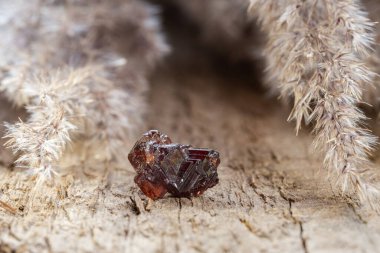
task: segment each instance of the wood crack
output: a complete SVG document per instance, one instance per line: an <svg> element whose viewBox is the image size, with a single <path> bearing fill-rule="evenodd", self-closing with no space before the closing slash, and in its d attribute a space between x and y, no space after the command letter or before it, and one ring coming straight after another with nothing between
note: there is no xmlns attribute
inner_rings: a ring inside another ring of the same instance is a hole
<svg viewBox="0 0 380 253"><path fill-rule="evenodd" d="M134 213L136 215L140 215L142 210L140 210L140 208L138 204L135 199L135 197L134 199L131 195L130 200L130 202L128 202L128 206L129 206L133 214Z"/></svg>
<svg viewBox="0 0 380 253"><path fill-rule="evenodd" d="M261 199L264 204L268 204L267 201L267 196L266 196L262 193L257 190L258 187L257 186L254 181L254 178L252 177L250 182L249 184L253 190L256 195Z"/></svg>
<svg viewBox="0 0 380 253"><path fill-rule="evenodd" d="M299 235L301 243L303 250L304 253L309 253L309 251L307 247L307 241L304 235L304 233L303 222L294 216L292 208L292 203L295 201L291 199L288 199L289 207L289 212L292 219L295 224L298 224L299 228Z"/></svg>
<svg viewBox="0 0 380 253"><path fill-rule="evenodd" d="M280 195L284 200L288 202L288 206L290 217L294 224L297 224L299 227L299 236L301 243L302 248L304 253L310 253L310 252L307 246L307 241L305 237L304 232L303 222L295 216L294 216L293 212L292 205L295 201L295 200L286 196L280 186L278 189Z"/></svg>
<svg viewBox="0 0 380 253"><path fill-rule="evenodd" d="M178 223L181 227L181 217L182 203L180 198L178 198L178 204L179 208L178 211L178 215L177 220L178 218Z"/></svg>
<svg viewBox="0 0 380 253"><path fill-rule="evenodd" d="M303 223L300 221L298 221L298 222L300 229L300 238L301 240L304 253L309 253L309 251L307 247L306 240L304 236L304 234Z"/></svg>

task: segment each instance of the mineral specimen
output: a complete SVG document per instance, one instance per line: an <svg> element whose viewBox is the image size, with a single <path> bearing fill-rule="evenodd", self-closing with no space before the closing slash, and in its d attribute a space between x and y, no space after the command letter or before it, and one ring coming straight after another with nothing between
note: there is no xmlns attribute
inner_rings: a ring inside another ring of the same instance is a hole
<svg viewBox="0 0 380 253"><path fill-rule="evenodd" d="M154 200L161 198L168 192L177 197L183 197L198 196L208 189L216 185L218 182L217 168L220 162L219 156L218 152L210 149L198 148L194 148L189 145L185 145L172 143L169 137L155 130L150 130L141 137L136 143L129 154L128 158L137 173L134 180L145 195Z"/></svg>

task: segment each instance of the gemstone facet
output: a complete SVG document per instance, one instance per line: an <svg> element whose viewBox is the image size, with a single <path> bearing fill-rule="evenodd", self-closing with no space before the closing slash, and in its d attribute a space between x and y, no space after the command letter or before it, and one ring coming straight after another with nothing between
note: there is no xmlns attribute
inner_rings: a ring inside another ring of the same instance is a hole
<svg viewBox="0 0 380 253"><path fill-rule="evenodd" d="M154 200L161 198L168 192L177 197L185 197L198 196L208 189L214 186L218 183L218 179L217 168L220 162L219 156L218 152L210 149L198 148L194 148L189 145L185 145L173 143L167 135L162 134L156 130L150 130L141 137L136 143L129 154L128 158L137 173L134 180L145 195Z"/></svg>

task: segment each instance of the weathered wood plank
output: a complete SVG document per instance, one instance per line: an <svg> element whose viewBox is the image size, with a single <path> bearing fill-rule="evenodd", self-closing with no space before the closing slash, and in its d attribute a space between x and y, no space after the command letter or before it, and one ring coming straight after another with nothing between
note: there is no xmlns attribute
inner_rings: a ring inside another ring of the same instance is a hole
<svg viewBox="0 0 380 253"><path fill-rule="evenodd" d="M219 76L208 70L194 69L178 64L172 64L160 70L152 79L153 86L150 95L150 111L146 130L156 128L169 135L176 141L215 149L221 151L220 184L206 192L202 197L190 199L179 199L168 197L150 204L133 183L133 174L130 168L111 169L107 171L76 170L72 175L65 176L58 190L58 199L53 198L41 200L37 197L33 206L27 209L29 202L27 191L31 184L23 174L4 168L0 171L0 200L18 211L16 215L0 204L0 252L206 252L302 252L306 253L325 252L376 252L380 246L380 219L371 211L358 207L355 201L340 196L326 179L324 171L319 171L320 161L311 148L312 138L304 131L296 138L291 124L286 123L288 110L252 90L243 81ZM3 115L2 121L9 116Z"/></svg>

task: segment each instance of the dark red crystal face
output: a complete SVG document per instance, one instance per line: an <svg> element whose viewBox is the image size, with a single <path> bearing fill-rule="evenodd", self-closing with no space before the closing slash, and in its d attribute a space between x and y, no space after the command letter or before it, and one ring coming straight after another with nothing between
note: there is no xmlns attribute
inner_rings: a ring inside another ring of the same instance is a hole
<svg viewBox="0 0 380 253"><path fill-rule="evenodd" d="M143 135L142 137L135 145L128 156L130 161L137 173L135 181L146 196L153 199L157 199L163 197L167 191L173 195L179 197L199 196L206 190L216 185L218 182L217 168L220 162L219 156L219 152L210 149L194 148L188 145L177 144L173 144L167 136L162 134L155 130L151 130Z"/></svg>
<svg viewBox="0 0 380 253"><path fill-rule="evenodd" d="M145 164L153 165L154 161L154 146L164 144L170 144L171 142L170 138L166 135L160 133L156 130L151 130L146 133L138 140L129 154L128 158L134 168L137 172L142 169L147 165Z"/></svg>
<svg viewBox="0 0 380 253"><path fill-rule="evenodd" d="M135 177L134 181L140 188L144 194L154 200L158 199L163 197L167 192L166 186L160 181L156 180L150 181L149 176L144 173L140 173Z"/></svg>

